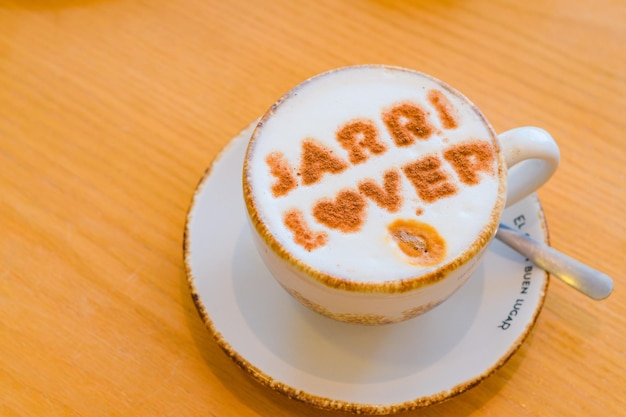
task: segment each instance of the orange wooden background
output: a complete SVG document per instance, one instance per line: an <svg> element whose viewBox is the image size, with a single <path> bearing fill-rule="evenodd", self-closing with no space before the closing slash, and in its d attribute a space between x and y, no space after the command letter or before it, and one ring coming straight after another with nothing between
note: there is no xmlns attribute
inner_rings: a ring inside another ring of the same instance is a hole
<svg viewBox="0 0 626 417"><path fill-rule="evenodd" d="M384 63L418 69L445 80L469 96L485 113L497 131L532 123L550 131L561 146L562 164L554 178L540 191L553 246L613 276L617 288L608 300L593 302L553 279L542 314L529 338L508 363L481 385L450 401L405 415L444 416L622 416L626 407L626 227L624 216L626 201L626 2L611 0L550 0L521 2L510 0L350 0L286 1L0 0L0 416L337 416L288 399L256 383L223 354L206 331L191 301L183 267L182 246L185 215L197 181L220 148L292 86L317 73L347 64Z"/></svg>

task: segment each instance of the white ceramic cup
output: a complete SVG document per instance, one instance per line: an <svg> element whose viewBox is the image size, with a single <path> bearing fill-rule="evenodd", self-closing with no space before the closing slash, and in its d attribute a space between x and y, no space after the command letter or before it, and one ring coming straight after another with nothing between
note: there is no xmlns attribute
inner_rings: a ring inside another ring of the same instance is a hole
<svg viewBox="0 0 626 417"><path fill-rule="evenodd" d="M484 116L470 101L447 84L424 74L407 69L378 65L367 65L336 69L311 78L289 91L261 118L249 142L243 169L243 193L254 238L260 255L278 283L302 304L333 319L360 324L381 324L397 322L417 316L445 301L472 276L495 233L503 209L536 190L551 177L559 164L559 150L549 133L533 126L514 129L497 136Z"/></svg>

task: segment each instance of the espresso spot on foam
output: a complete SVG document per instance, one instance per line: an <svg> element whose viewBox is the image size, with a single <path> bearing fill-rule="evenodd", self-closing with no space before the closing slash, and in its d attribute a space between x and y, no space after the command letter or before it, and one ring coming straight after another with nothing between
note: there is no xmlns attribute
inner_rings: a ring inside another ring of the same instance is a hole
<svg viewBox="0 0 626 417"><path fill-rule="evenodd" d="M313 208L313 215L316 220L330 228L339 230L346 233L357 232L361 227L365 220L365 214L366 202L363 196L356 192L351 190L343 190L338 193L334 201L330 199L324 199L317 202Z"/></svg>
<svg viewBox="0 0 626 417"><path fill-rule="evenodd" d="M398 211L402 204L402 197L400 194L400 175L395 169L391 169L386 171L383 178L383 187L379 186L376 182L370 179L367 179L360 182L358 187L360 192L367 197L375 202L379 206L386 209L390 212L394 212Z"/></svg>
<svg viewBox="0 0 626 417"><path fill-rule="evenodd" d="M401 251L412 259L416 263L422 266L429 266L434 265L442 261L446 255L446 242L432 225L415 220L409 219L397 219L387 227L392 238L397 244Z"/></svg>
<svg viewBox="0 0 626 417"><path fill-rule="evenodd" d="M449 129L454 129L458 127L458 124L456 112L452 104L448 99L441 91L432 89L428 93L427 98L436 110L439 118L444 128Z"/></svg>
<svg viewBox="0 0 626 417"><path fill-rule="evenodd" d="M302 213L298 209L293 209L286 212L283 217L284 224L293 234L294 242L300 245L308 251L311 251L326 244L328 239L328 236L326 232L315 232L310 229L306 222Z"/></svg>
<svg viewBox="0 0 626 417"><path fill-rule="evenodd" d="M417 193L422 200L426 202L431 203L439 199L456 194L458 190L455 184L451 182L447 173L441 169L442 161L436 156L430 155L402 167L403 171L414 187Z"/></svg>
<svg viewBox="0 0 626 417"><path fill-rule="evenodd" d="M269 166L271 175L275 177L276 181L271 185L271 190L274 197L278 197L286 195L292 190L297 187L297 182L290 166L283 153L276 151L269 154L266 158L266 162Z"/></svg>
<svg viewBox="0 0 626 417"><path fill-rule="evenodd" d="M433 132L433 128L426 118L426 113L418 106L412 103L406 102L397 105L383 113L383 120L393 139L396 145L401 146L408 146L412 144L417 140L423 140L428 138Z"/></svg>
<svg viewBox="0 0 626 417"><path fill-rule="evenodd" d="M444 157L452 166L457 173L461 182L470 185L477 185L480 181L480 177L479 173L485 173L491 176L495 175L494 166L495 152L491 144L484 141L474 140L452 146L444 151Z"/></svg>
<svg viewBox="0 0 626 417"><path fill-rule="evenodd" d="M343 171L348 167L347 163L339 158L332 155L332 151L322 145L317 143L310 139L306 139L302 144L301 162L300 171L304 185L309 185L318 182L325 173L338 173Z"/></svg>
<svg viewBox="0 0 626 417"><path fill-rule="evenodd" d="M337 139L341 146L349 152L349 159L352 164L358 164L366 161L370 153L375 155L384 153L387 149L385 145L378 140L378 130L372 121L366 120L357 120L346 124L342 128L337 131Z"/></svg>

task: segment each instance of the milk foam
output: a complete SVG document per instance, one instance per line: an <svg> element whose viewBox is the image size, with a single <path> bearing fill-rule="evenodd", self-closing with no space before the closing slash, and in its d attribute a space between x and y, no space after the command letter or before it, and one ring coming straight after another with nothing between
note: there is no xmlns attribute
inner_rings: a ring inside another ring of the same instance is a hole
<svg viewBox="0 0 626 417"><path fill-rule="evenodd" d="M492 132L482 117L468 101L432 79L412 72L381 67L357 67L319 76L300 85L280 103L255 131L248 154L248 172L244 173L253 191L253 199L260 217L278 243L294 256L314 269L333 276L363 282L376 282L409 278L434 269L438 265L420 266L400 250L388 232L388 225L397 219L415 219L433 226L447 243L446 256L440 264L450 262L471 244L489 221L497 204L499 192L498 157L494 158L491 168L493 174L479 173L480 181L475 185L464 185L454 168L442 155L446 148L472 140L478 140L493 144L495 140ZM400 192L404 199L398 212L390 213L366 197L365 220L358 233L345 233L320 223L312 213L313 206L320 200L335 198L340 191L348 189L358 192L358 182L369 178L382 186L384 173L393 167L400 173ZM456 195L426 202L417 195L417 190L400 168L428 154L435 154L442 162L441 168L458 189ZM426 118L435 130L427 140L418 140L408 147L398 147L381 117L385 110L404 102L414 103L427 111ZM386 145L386 151L379 155L370 155L364 163L354 165L349 162L349 153L337 142L336 133L339 128L356 119L372 121L378 129L378 139ZM332 155L347 163L347 168L339 173L325 173L320 181L310 185L303 185L298 172L301 163L302 141L312 138L332 151ZM309 251L294 241L294 235L285 225L284 214L294 208L300 211L305 222L312 231L326 233L326 244ZM282 152L299 184L284 196L275 197L270 189L277 179L270 171L266 159L271 152ZM445 128L427 97L430 90L441 91L456 110L457 128Z"/></svg>

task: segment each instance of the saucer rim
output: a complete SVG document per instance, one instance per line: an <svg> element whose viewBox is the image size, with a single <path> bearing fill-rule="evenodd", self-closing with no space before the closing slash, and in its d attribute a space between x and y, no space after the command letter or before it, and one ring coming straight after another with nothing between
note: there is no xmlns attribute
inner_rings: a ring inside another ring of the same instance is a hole
<svg viewBox="0 0 626 417"><path fill-rule="evenodd" d="M452 387L449 390L391 405L358 403L333 399L311 394L276 380L263 372L240 354L231 346L217 329L204 306L194 283L196 279L193 274L190 262L191 255L190 226L193 210L206 182L210 177L215 166L235 144L239 140L244 140L243 133L250 131L257 123L253 122L230 139L214 156L200 178L195 188L186 213L183 240L183 256L186 279L193 303L206 328L222 351L240 368L247 373L260 384L291 399L328 411L340 411L354 414L377 415L385 415L425 408L453 398L474 388L501 368L520 348L534 327L544 306L550 281L550 274L544 271L544 281L539 293L539 298L532 317L520 334L512 343L508 351L500 357L494 365L475 377ZM526 198L533 198L538 209L537 213L543 236L543 242L549 245L549 232L545 215L538 196L534 193Z"/></svg>

